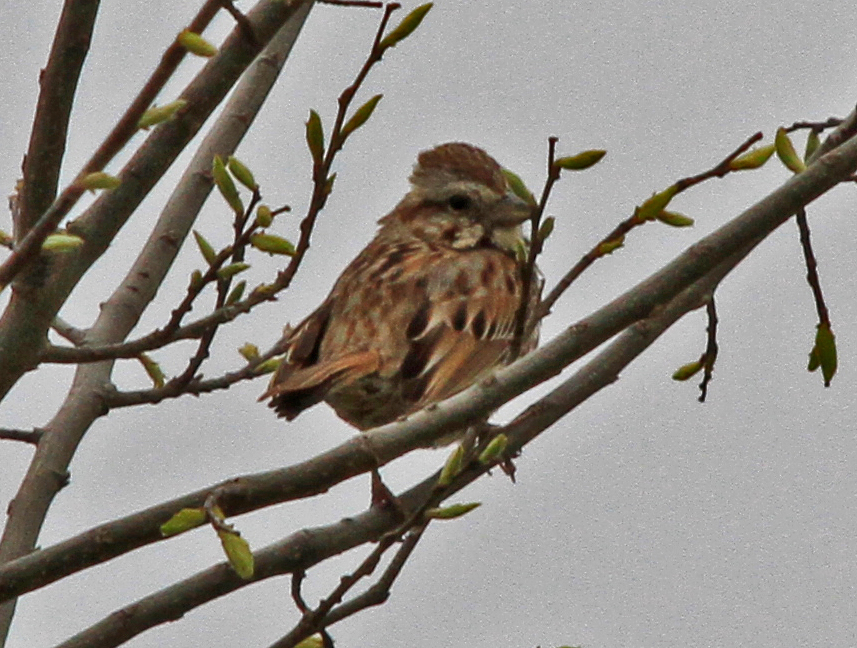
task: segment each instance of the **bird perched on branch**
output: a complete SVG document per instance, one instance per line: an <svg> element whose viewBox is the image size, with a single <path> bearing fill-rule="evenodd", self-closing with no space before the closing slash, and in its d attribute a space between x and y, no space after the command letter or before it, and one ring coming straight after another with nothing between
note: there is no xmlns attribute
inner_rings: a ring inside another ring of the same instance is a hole
<svg viewBox="0 0 857 648"><path fill-rule="evenodd" d="M386 424L463 390L511 359L517 317L524 295L523 271L526 243L519 226L532 215L532 206L511 192L499 164L483 150L464 143L447 143L420 154L410 179L412 187L392 212L380 219L377 235L342 272L327 299L283 340L285 355L264 396L279 416L290 420L311 406L325 400L341 418L362 430ZM532 332L522 346L525 352L535 346L537 334ZM538 298L538 282L533 280L528 302Z"/></svg>

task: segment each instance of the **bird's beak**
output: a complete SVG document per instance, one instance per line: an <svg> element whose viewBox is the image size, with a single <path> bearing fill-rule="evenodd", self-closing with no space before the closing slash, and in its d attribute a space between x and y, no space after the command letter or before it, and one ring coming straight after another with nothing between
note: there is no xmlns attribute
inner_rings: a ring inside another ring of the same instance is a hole
<svg viewBox="0 0 857 648"><path fill-rule="evenodd" d="M534 206L519 197L509 190L501 199L497 204L495 210L492 210L492 221L495 226L504 227L511 227L519 225L530 218L532 215Z"/></svg>

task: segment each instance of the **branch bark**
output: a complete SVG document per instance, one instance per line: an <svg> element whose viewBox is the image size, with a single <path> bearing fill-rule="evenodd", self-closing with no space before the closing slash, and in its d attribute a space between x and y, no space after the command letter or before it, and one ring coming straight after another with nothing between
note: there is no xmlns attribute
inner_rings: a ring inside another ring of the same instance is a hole
<svg viewBox="0 0 857 648"><path fill-rule="evenodd" d="M38 218L54 201L67 138L69 119L82 67L88 53L100 0L66 0L57 28L48 62L41 73L39 81L41 88L28 149L23 166L23 184L20 195L20 211L15 223L15 239L20 242Z"/></svg>
<svg viewBox="0 0 857 648"><path fill-rule="evenodd" d="M85 336L84 344L100 344L119 341L125 338L153 298L177 254L181 240L186 236L202 204L212 189L211 180L203 174L210 166L213 152L231 153L242 139L274 83L305 20L312 3L304 3L295 11L291 20L280 30L238 88L211 132L203 142L157 223L149 240L126 278L104 306L95 325ZM10 508L0 547L0 563L19 557L32 550L52 500L66 482L68 466L83 436L94 421L108 411L103 399L105 385L109 385L113 361L79 367L67 399L53 420L45 426L30 467ZM5 636L14 612L14 602L9 602L0 609L0 635Z"/></svg>
<svg viewBox="0 0 857 648"><path fill-rule="evenodd" d="M705 303L715 285L761 241L799 209L846 178L857 168L857 139L853 139L822 158L734 220L698 242L657 273L509 367L497 372L495 377L405 421L387 425L353 439L309 461L281 470L238 478L219 487L218 501L230 516L276 503L317 494L344 480L388 462L412 449L431 445L447 431L473 423L513 397L558 374L566 366L625 329L632 327L602 354L507 427L514 448L521 446L589 395L613 381L619 370L682 314ZM206 489L98 528L0 568L0 591L4 597L14 596L159 539L158 526L180 507L200 506L212 489ZM220 593L223 584L218 582L214 589Z"/></svg>

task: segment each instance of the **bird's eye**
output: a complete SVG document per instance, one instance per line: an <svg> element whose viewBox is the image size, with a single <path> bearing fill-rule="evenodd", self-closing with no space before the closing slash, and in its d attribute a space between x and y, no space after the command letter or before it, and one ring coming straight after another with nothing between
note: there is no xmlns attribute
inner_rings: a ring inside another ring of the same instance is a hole
<svg viewBox="0 0 857 648"><path fill-rule="evenodd" d="M449 197L448 203L451 208L456 211L462 211L470 208L472 204L471 198L466 195L461 194L457 194Z"/></svg>

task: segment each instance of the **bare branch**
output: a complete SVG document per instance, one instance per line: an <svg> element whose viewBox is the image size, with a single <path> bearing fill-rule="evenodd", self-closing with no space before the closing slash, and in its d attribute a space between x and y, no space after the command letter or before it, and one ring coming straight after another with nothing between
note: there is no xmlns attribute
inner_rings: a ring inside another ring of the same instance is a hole
<svg viewBox="0 0 857 648"><path fill-rule="evenodd" d="M389 597L391 588L422 536L427 524L423 523L408 533L392 560L376 583L372 585L359 595L337 606L311 623L303 623L308 616L304 615L301 622L285 636L270 646L270 648L289 648L315 633L323 631L330 626L369 607L383 604ZM379 550L380 545L360 567L368 566ZM359 570L350 577L343 578L343 583L361 575Z"/></svg>
<svg viewBox="0 0 857 648"><path fill-rule="evenodd" d="M801 245L807 270L806 279L811 288L819 320L819 324L830 326L829 312L825 302L817 269L817 262L812 247L810 231L805 210L801 208L796 217L796 222L799 230Z"/></svg>
<svg viewBox="0 0 857 648"><path fill-rule="evenodd" d="M51 326L51 329L64 338L76 346L83 344L85 339L86 332L73 326L59 316L56 316Z"/></svg>
<svg viewBox="0 0 857 648"><path fill-rule="evenodd" d="M707 340L706 349L701 358L704 371L702 380L699 386L700 391L699 402L705 402L707 395L708 386L712 378L714 366L718 355L719 349L717 341L717 331L718 319L716 309L716 303L713 294L706 305L707 319L708 319L707 332Z"/></svg>
<svg viewBox="0 0 857 648"><path fill-rule="evenodd" d="M0 439L5 440L21 441L35 445L37 445L42 436L42 430L35 428L32 430L23 430L0 428Z"/></svg>
<svg viewBox="0 0 857 648"><path fill-rule="evenodd" d="M23 185L20 196L20 211L15 223L15 237L19 244L39 217L54 200L66 143L69 118L81 70L88 52L100 0L67 0L64 4L48 61L40 76L41 89L27 154L23 166ZM0 285L8 284L13 275L0 272ZM21 259L21 267L29 256L25 255Z"/></svg>
<svg viewBox="0 0 857 648"><path fill-rule="evenodd" d="M186 54L185 47L173 42L166 50L158 66L132 103L74 180L55 201L56 177L53 182L50 199L28 219L27 229L18 236L19 242L14 252L0 267L0 286L8 284L27 262L37 254L46 236L56 229L59 224L77 202L85 190L79 185L78 180L89 173L102 170L128 142L138 129L137 125L140 118L173 74ZM208 0L190 24L189 30L200 33L209 23L220 7L219 0ZM47 152L56 147L58 142L64 147L65 137L59 138L55 131L64 120L58 119L52 124L50 146L42 145ZM86 20L76 16L73 20L75 30L86 29ZM76 84L77 74L62 82ZM76 4L91 4L97 7L98 1L87 0ZM25 167L25 193L29 184ZM25 198L22 212L27 210ZM59 108L64 102L58 101Z"/></svg>

